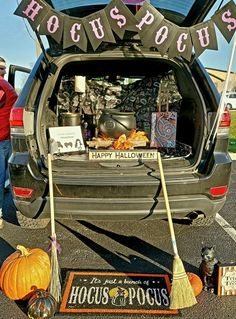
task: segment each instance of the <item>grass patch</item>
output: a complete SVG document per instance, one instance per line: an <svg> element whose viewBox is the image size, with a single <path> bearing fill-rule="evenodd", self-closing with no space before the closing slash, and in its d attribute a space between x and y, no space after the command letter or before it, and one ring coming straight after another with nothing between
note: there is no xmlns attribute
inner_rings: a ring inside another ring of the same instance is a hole
<svg viewBox="0 0 236 319"><path fill-rule="evenodd" d="M230 136L229 143L229 151L234 152L236 152L236 111L232 111L230 112L231 116L231 121L230 134L229 138Z"/></svg>

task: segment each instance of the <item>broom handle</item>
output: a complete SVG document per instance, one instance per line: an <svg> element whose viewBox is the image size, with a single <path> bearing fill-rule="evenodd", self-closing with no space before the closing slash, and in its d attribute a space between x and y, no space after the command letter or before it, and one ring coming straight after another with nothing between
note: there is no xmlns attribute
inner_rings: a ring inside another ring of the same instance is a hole
<svg viewBox="0 0 236 319"><path fill-rule="evenodd" d="M167 214L169 226L171 237L173 248L174 253L177 257L179 255L178 252L175 235L173 224L170 207L169 204L168 196L167 192L166 185L163 168L162 163L161 156L159 152L157 152L159 169L160 171L161 182L164 196L166 209L167 210Z"/></svg>
<svg viewBox="0 0 236 319"><path fill-rule="evenodd" d="M54 203L53 185L52 170L52 157L50 153L48 153L48 165L49 183L50 204L51 218L51 236L56 237L55 228L55 220Z"/></svg>

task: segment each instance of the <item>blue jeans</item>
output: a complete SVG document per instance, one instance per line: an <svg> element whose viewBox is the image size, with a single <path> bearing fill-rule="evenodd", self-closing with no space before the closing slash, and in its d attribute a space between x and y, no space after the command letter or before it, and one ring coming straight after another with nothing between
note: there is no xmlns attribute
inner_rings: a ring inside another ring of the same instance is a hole
<svg viewBox="0 0 236 319"><path fill-rule="evenodd" d="M5 182L8 177L8 161L12 152L11 143L10 139L8 140L6 140L0 141L0 209L3 207L4 191Z"/></svg>

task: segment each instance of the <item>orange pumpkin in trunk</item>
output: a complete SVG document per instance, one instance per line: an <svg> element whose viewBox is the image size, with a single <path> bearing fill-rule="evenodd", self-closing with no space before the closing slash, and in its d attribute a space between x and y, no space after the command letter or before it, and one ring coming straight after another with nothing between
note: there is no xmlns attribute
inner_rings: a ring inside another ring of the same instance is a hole
<svg viewBox="0 0 236 319"><path fill-rule="evenodd" d="M49 284L51 275L50 262L50 258L46 252L39 248L26 248L23 246L18 245L17 250L6 258L1 267L0 272L0 287L4 293L7 297L13 300L26 300L30 298L33 293L36 289L42 289L46 290Z"/></svg>

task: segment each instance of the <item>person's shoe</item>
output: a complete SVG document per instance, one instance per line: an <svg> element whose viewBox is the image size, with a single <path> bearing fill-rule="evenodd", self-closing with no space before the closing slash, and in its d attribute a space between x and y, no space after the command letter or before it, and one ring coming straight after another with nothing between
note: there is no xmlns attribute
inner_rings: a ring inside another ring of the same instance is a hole
<svg viewBox="0 0 236 319"><path fill-rule="evenodd" d="M0 228L1 230L4 226L3 218L0 218Z"/></svg>

